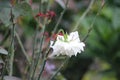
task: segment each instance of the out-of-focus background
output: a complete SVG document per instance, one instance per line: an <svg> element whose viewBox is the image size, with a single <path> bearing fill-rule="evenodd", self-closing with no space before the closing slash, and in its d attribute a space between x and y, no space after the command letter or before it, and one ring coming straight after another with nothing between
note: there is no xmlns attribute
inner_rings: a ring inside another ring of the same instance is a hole
<svg viewBox="0 0 120 80"><path fill-rule="evenodd" d="M80 21L79 26L77 29L79 31L80 39L82 40L88 32L88 30L95 19L94 25L92 30L85 42L86 46L85 51L75 57L76 56L72 56L68 63L65 66L55 78L55 80L120 80L120 0L95 0L91 8L85 17ZM39 4L39 0L25 0L27 2L22 2L23 0L16 0L16 1L12 3L12 4L16 6L14 9L14 13L17 25L16 26L16 30L18 33L26 50L30 57L32 54L33 37L37 24L37 23L34 17L38 12ZM79 19L86 10L92 0L69 0L68 7L62 19L58 28L58 30L62 28L63 29L67 32L69 33L74 28L77 23ZM10 44L9 41L10 35L9 37L10 15L10 1L8 0L0 0L0 47L4 47L7 51ZM64 0L50 0L48 4L48 0L42 0L42 11L44 14L49 6L50 10L51 11L55 11L56 15L47 26L46 29L46 37L50 36L61 13L65 6ZM24 56L17 41L15 41L15 50L14 71L14 76L20 77L23 75L21 74L26 74L24 71L26 61ZM52 69L57 68L58 68L62 61L58 60L51 60L47 62L43 76L45 78L50 76L55 70ZM101 6L105 1L105 4L102 10L100 10ZM44 42L43 51L46 46L48 42ZM43 34L38 34L38 38L39 37ZM97 17L96 15L99 11L99 15Z"/></svg>

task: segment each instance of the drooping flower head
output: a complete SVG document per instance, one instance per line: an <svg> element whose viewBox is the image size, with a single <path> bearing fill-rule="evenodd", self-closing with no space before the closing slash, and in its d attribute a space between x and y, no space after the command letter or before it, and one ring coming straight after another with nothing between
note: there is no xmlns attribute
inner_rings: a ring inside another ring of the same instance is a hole
<svg viewBox="0 0 120 80"><path fill-rule="evenodd" d="M76 55L75 56L79 53L81 53L81 51L84 51L85 44L82 42L81 42L77 31L73 32L68 35L69 34L59 35L58 34L56 41L54 45L53 46L54 41L51 41L50 43L50 47L53 48L53 52L52 53L49 57L52 57L61 55L65 55L71 57L72 55Z"/></svg>

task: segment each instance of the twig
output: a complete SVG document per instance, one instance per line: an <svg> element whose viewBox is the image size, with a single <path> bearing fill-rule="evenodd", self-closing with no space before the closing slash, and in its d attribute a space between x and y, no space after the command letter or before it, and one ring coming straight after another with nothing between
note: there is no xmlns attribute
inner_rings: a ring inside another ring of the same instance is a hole
<svg viewBox="0 0 120 80"><path fill-rule="evenodd" d="M53 50L50 48L49 49L45 55L44 60L43 58L42 66L40 70L40 72L38 77L39 78L35 80L40 80L42 73L44 70L45 65L47 58L48 54Z"/></svg>
<svg viewBox="0 0 120 80"><path fill-rule="evenodd" d="M38 53L37 58L35 62L34 69L33 68L32 78L34 78L35 73L39 60L40 55L41 53L42 47L44 36L43 34L40 40L40 44ZM44 25L41 33L44 33L45 29L45 27Z"/></svg>
<svg viewBox="0 0 120 80"><path fill-rule="evenodd" d="M42 12L42 0L40 0L39 5L39 12Z"/></svg>
<svg viewBox="0 0 120 80"><path fill-rule="evenodd" d="M44 59L42 63L42 66L40 70L40 73L37 80L40 80L42 73L44 70L45 65L47 57L47 56L51 50L50 48L47 53L45 55ZM68 2L70 1L68 0L67 0L66 5L66 7L61 14L61 15L58 20L57 24L56 24L52 34L55 32L58 27L59 24L66 10Z"/></svg>
<svg viewBox="0 0 120 80"><path fill-rule="evenodd" d="M40 78L44 69L46 62L47 58L44 58L43 61L40 71L39 76L38 74L38 79L35 80L40 80Z"/></svg>
<svg viewBox="0 0 120 80"><path fill-rule="evenodd" d="M47 55L49 54L49 49L45 56L43 61L42 66L40 70L40 73L37 80L40 80L41 76L45 66L46 60ZM66 8L65 8L61 14L61 15L58 20L57 24L56 24L52 34L55 32L58 27L59 24L62 18L64 13L65 13L66 9ZM67 8L67 6L69 0L67 0L66 5Z"/></svg>
<svg viewBox="0 0 120 80"><path fill-rule="evenodd" d="M32 56L31 60L32 60L30 68L30 73L28 78L30 79L28 80L33 80L34 78L36 68L37 64L33 63L35 62L34 56L35 58L35 50L37 38L37 34L38 30L39 27L37 25L35 32L33 40L33 48L32 46L33 50ZM42 0L40 0L39 5L39 11L37 12L42 12ZM40 22L40 17L39 20Z"/></svg>
<svg viewBox="0 0 120 80"><path fill-rule="evenodd" d="M90 10L92 6L95 1L96 0L91 0L91 1L87 9L86 10L79 19L76 24L73 30L71 31L75 31L79 26L79 25L84 18Z"/></svg>
<svg viewBox="0 0 120 80"><path fill-rule="evenodd" d="M65 12L66 11L69 0L67 0L65 6L65 7L61 13L61 14L58 20L52 33L52 36L54 34L58 27L60 23Z"/></svg>
<svg viewBox="0 0 120 80"><path fill-rule="evenodd" d="M6 32L5 30L5 34L3 39L0 43L0 45L3 45L8 38L10 34L10 30L8 28Z"/></svg>
<svg viewBox="0 0 120 80"><path fill-rule="evenodd" d="M13 13L12 12L12 7L11 10L10 17L11 15L10 21L12 22L11 35L11 39L10 52L10 57L9 64L10 62L9 69L10 67L9 76L12 76L13 72L13 68L14 56L14 40L15 30L14 17Z"/></svg>
<svg viewBox="0 0 120 80"><path fill-rule="evenodd" d="M15 30L15 34L17 39L22 51L25 56L27 60L29 65L31 64L30 59L26 51L25 52L25 48L24 48L19 36Z"/></svg>
<svg viewBox="0 0 120 80"><path fill-rule="evenodd" d="M33 80L35 73L35 72L37 68L37 66L39 62L39 58L42 51L42 47L44 38L44 36L43 34L40 40L40 45L38 51L38 53L36 61L35 62L34 60L35 64L33 68L32 77L31 77ZM44 21L42 28L41 33L44 33L46 28L47 18L45 18ZM43 11L42 10L42 0L40 0L39 8L39 12ZM47 10L49 10L49 7L48 8L47 6ZM39 21L40 23L40 19L39 17ZM48 7L49 5L49 4L48 2Z"/></svg>
<svg viewBox="0 0 120 80"><path fill-rule="evenodd" d="M99 9L95 17L94 18L94 19L91 24L89 29L88 30L87 34L86 35L83 39L82 42L85 42L88 37L94 26L94 24L96 20L96 19L100 12L103 8L105 4L105 3L106 2L102 3L102 5Z"/></svg>
<svg viewBox="0 0 120 80"><path fill-rule="evenodd" d="M32 80L31 79L33 80L31 76L32 76L33 71L34 67L34 65L35 59L34 61L35 53L35 49L37 38L38 27L36 27L36 28L33 39L33 44L32 49L33 49L31 61L32 61L30 67L30 71L28 79L29 78L28 80Z"/></svg>

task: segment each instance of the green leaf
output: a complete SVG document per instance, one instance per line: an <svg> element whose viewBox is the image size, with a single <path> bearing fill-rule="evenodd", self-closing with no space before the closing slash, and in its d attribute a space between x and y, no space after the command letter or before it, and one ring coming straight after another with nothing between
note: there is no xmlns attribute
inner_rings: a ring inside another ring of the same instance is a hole
<svg viewBox="0 0 120 80"><path fill-rule="evenodd" d="M24 2L19 4L18 5L17 3L13 9L13 12L16 17L21 16L21 15L24 16L31 16L32 15L32 11L31 7L28 3Z"/></svg>
<svg viewBox="0 0 120 80"><path fill-rule="evenodd" d="M8 0L4 0L0 1L0 19L3 24L5 24L5 26L11 25L10 24L9 20L10 18L10 5Z"/></svg>
<svg viewBox="0 0 120 80"><path fill-rule="evenodd" d="M1 48L0 49L0 54L2 54L7 55L8 53L5 49Z"/></svg>
<svg viewBox="0 0 120 80"><path fill-rule="evenodd" d="M22 3L18 4L17 4L12 8L13 14L15 17L15 19L20 16L32 16L32 10L29 4L25 2ZM9 26L11 24L10 19L11 15L10 17L10 12L11 8L9 7L2 7L4 8L0 9L0 19L3 23L4 24L6 25L4 26Z"/></svg>
<svg viewBox="0 0 120 80"><path fill-rule="evenodd" d="M112 8L108 7L104 7L102 10L101 14L105 16L107 19L111 20L113 16L113 12L114 13Z"/></svg>
<svg viewBox="0 0 120 80"><path fill-rule="evenodd" d="M8 0L0 0L0 11L4 8L2 7L6 8L10 8L10 5Z"/></svg>
<svg viewBox="0 0 120 80"><path fill-rule="evenodd" d="M120 28L120 8L116 7L114 11L114 15L113 13L114 17L113 15L113 20L112 23L113 21L113 26L116 30L119 26Z"/></svg>
<svg viewBox="0 0 120 80"><path fill-rule="evenodd" d="M6 27L7 26L11 23L10 20L10 8L3 8L0 12L0 19L3 23L3 25L4 23Z"/></svg>

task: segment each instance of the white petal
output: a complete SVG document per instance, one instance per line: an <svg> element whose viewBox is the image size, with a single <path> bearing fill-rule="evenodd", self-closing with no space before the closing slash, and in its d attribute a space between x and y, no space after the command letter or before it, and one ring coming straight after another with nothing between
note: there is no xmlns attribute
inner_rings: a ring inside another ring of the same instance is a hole
<svg viewBox="0 0 120 80"><path fill-rule="evenodd" d="M57 56L62 55L66 55L70 57L73 55L75 55L75 56L79 53L81 53L81 51L84 51L85 44L82 42L80 42L79 36L77 31L70 33L70 35L68 35L68 42L64 42L64 37L60 35L57 36L57 39L54 45L52 45L53 41L51 41L50 45L52 46L49 46L53 48L53 54L52 52L51 56L55 56L56 55Z"/></svg>
<svg viewBox="0 0 120 80"><path fill-rule="evenodd" d="M70 40L75 40L79 38L78 32L76 31L71 33L70 32L69 39Z"/></svg>

